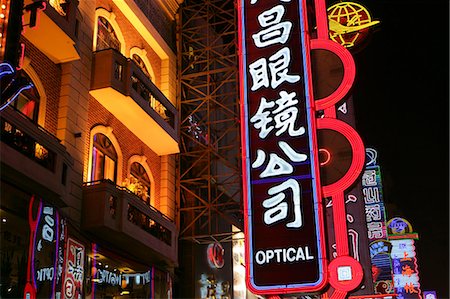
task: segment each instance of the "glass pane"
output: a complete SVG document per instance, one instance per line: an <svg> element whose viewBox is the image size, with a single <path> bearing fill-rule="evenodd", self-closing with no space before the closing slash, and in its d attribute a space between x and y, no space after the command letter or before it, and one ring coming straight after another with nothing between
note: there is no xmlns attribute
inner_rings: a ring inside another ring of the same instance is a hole
<svg viewBox="0 0 450 299"><path fill-rule="evenodd" d="M91 180L94 181L103 179L104 177L103 167L104 163L104 154L94 147L93 149L92 170L92 176Z"/></svg>
<svg viewBox="0 0 450 299"><path fill-rule="evenodd" d="M16 100L16 108L25 115L32 120L34 120L36 104L35 100L27 98L27 97L22 94L20 94Z"/></svg>
<svg viewBox="0 0 450 299"><path fill-rule="evenodd" d="M111 157L105 156L104 174L104 178L115 182L115 161L110 158Z"/></svg>
<svg viewBox="0 0 450 299"><path fill-rule="evenodd" d="M111 25L105 18L101 17L98 18L98 22L97 43L96 48L97 52L99 50L112 48L117 50L120 51L120 43Z"/></svg>

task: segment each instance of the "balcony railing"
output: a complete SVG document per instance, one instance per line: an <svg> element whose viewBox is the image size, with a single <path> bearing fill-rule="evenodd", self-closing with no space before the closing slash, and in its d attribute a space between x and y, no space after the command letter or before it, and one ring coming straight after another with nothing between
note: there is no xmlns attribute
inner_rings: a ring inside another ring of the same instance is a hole
<svg viewBox="0 0 450 299"><path fill-rule="evenodd" d="M1 129L0 133L1 145L0 151L2 163L14 169L26 177L45 186L62 199L69 192L70 184L66 182L71 176L73 162L73 158L69 155L65 148L56 137L38 125L33 122L23 114L11 107L6 107L1 114L0 121Z"/></svg>
<svg viewBox="0 0 450 299"><path fill-rule="evenodd" d="M151 148L160 155L180 152L178 146L179 134L178 113L175 107L143 72L134 61L125 57L115 49L106 49L94 52L91 85L91 94L107 109L113 114Z"/></svg>
<svg viewBox="0 0 450 299"><path fill-rule="evenodd" d="M75 41L76 39L78 28L76 17L79 1L77 0L70 0L68 1L61 1L62 3L58 1L49 1L44 12L47 16L55 22L70 38Z"/></svg>
<svg viewBox="0 0 450 299"><path fill-rule="evenodd" d="M83 228L97 235L101 238L106 238L109 242L113 241L119 247L144 259L148 257L148 250L153 251L160 260L175 265L177 262L177 244L178 232L174 223L166 216L145 202L138 196L131 192L127 188L115 185L113 181L106 180L84 183L83 188Z"/></svg>

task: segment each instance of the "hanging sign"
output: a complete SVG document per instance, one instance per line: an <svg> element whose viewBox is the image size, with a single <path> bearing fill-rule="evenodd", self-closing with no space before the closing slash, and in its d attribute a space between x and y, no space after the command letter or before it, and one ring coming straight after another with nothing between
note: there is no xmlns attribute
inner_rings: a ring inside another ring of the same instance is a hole
<svg viewBox="0 0 450 299"><path fill-rule="evenodd" d="M318 164L314 113L311 108L309 62L306 11L305 1L275 0L240 0L239 11L240 15L241 99L244 193L247 285L251 291L257 294L269 294L310 292L322 289L325 283L325 256L322 215L319 205Z"/></svg>
<svg viewBox="0 0 450 299"><path fill-rule="evenodd" d="M75 299L82 298L83 294L84 267L85 251L85 247L80 243L76 241L72 238L68 238L67 243L64 280L63 289L63 294L65 299Z"/></svg>

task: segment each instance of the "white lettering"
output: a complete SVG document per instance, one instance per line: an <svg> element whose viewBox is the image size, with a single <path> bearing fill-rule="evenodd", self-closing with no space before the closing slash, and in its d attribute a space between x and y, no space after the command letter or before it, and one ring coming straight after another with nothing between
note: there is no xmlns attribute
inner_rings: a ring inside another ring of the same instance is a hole
<svg viewBox="0 0 450 299"><path fill-rule="evenodd" d="M47 268L37 269L37 279L39 282L46 281L52 281L54 276L54 269L51 267Z"/></svg>
<svg viewBox="0 0 450 299"><path fill-rule="evenodd" d="M288 248L287 251L287 258L289 262L294 262L295 260L295 249L293 248ZM292 256L291 254L292 252Z"/></svg>
<svg viewBox="0 0 450 299"><path fill-rule="evenodd" d="M268 264L272 262L281 263L285 263L289 262L289 263L305 261L312 260L316 258L311 254L308 246L301 247L295 248L294 247L273 249L260 250L256 252L255 257L256 263L260 265Z"/></svg>
<svg viewBox="0 0 450 299"><path fill-rule="evenodd" d="M280 262L280 254L282 251L282 249L275 249L274 251L276 255L276 259L279 264Z"/></svg>
<svg viewBox="0 0 450 299"><path fill-rule="evenodd" d="M265 263L265 255L263 251L258 251L255 256L256 260L257 263L261 265Z"/></svg>

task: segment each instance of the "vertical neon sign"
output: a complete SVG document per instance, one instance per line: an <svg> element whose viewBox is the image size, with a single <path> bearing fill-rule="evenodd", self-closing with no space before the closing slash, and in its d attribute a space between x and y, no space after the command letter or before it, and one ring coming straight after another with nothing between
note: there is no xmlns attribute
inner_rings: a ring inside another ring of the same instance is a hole
<svg viewBox="0 0 450 299"><path fill-rule="evenodd" d="M251 291L257 294L274 294L318 291L324 287L326 280L324 273L326 268L322 212L320 207L318 161L314 112L312 108L309 55L305 1L272 1L241 0L239 9L241 94L241 104L245 224L246 264L247 285Z"/></svg>

